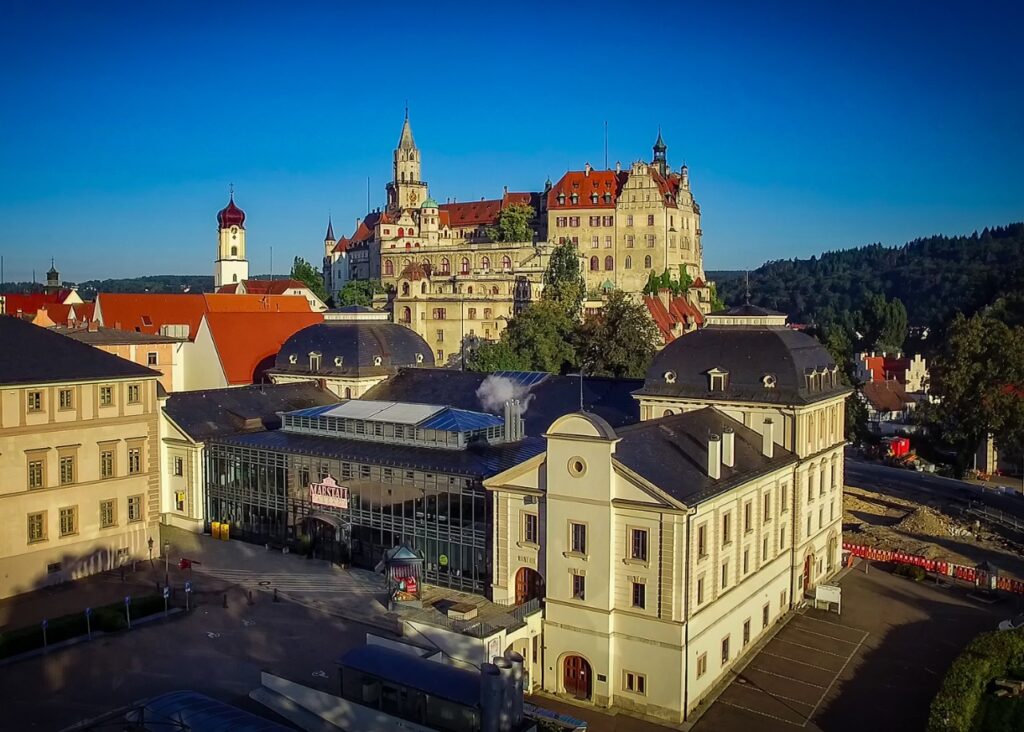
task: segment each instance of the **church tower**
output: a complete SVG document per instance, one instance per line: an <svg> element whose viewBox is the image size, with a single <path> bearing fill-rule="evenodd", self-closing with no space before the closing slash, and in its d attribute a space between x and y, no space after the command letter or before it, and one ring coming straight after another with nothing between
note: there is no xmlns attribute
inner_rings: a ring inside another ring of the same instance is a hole
<svg viewBox="0 0 1024 732"><path fill-rule="evenodd" d="M217 290L223 285L233 284L248 279L248 263L245 250L245 213L234 203L232 191L228 205L217 214L219 238L218 251L214 272L214 286Z"/></svg>
<svg viewBox="0 0 1024 732"><path fill-rule="evenodd" d="M667 177L668 173L667 158L667 146L663 140L660 127L659 127L657 140L653 147L654 157L651 165L657 168L663 177Z"/></svg>
<svg viewBox="0 0 1024 732"><path fill-rule="evenodd" d="M421 164L420 153L413 138L407 110L398 145L394 152L393 179L387 186L388 212L395 213L403 209L418 208L427 197L427 184L421 180Z"/></svg>

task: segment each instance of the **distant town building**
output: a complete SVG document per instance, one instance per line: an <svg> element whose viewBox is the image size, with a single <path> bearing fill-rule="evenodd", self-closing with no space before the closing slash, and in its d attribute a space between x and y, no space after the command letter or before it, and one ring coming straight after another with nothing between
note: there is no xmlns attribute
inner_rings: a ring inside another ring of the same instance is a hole
<svg viewBox="0 0 1024 732"><path fill-rule="evenodd" d="M218 294L285 295L303 297L309 304L309 310L321 312L327 309L327 305L303 282L290 278L269 280L261 279L242 280L237 283L223 285L216 290Z"/></svg>
<svg viewBox="0 0 1024 732"><path fill-rule="evenodd" d="M86 324L70 326L53 326L52 330L79 342L86 343L99 349L156 371L160 374L158 382L166 392L178 391L183 386L174 379L183 380L182 374L186 338L106 328L93 321Z"/></svg>
<svg viewBox="0 0 1024 732"><path fill-rule="evenodd" d="M160 547L160 480L157 426L159 373L17 318L0 318L0 403L0 500L0 597L6 597L124 565L149 556L149 541Z"/></svg>
<svg viewBox="0 0 1024 732"><path fill-rule="evenodd" d="M228 205L217 213L218 233L218 249L214 269L214 287L217 291L222 285L242 282L248 279L248 262L246 258L246 248L245 213L234 203L232 190Z"/></svg>
<svg viewBox="0 0 1024 732"><path fill-rule="evenodd" d="M900 432L915 432L918 426L910 424L912 415L917 403L909 394L905 386L896 379L888 379L883 381L868 381L861 386L859 396L866 406L869 429L878 434L891 435Z"/></svg>
<svg viewBox="0 0 1024 732"><path fill-rule="evenodd" d="M894 354L870 352L861 352L855 357L856 379L862 383L896 381L904 387L907 393L926 393L929 385L929 376L926 361L920 354L916 354L911 358L901 353Z"/></svg>

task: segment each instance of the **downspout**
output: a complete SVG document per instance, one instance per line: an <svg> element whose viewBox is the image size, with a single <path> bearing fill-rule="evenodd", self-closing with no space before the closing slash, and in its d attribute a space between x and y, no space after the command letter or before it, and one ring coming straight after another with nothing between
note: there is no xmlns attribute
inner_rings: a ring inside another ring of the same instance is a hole
<svg viewBox="0 0 1024 732"><path fill-rule="evenodd" d="M691 553L692 541L691 533L692 525L692 519L696 512L696 507L689 509L687 515L686 535L687 549L685 553L684 580L684 675L683 702L683 721L687 722L689 709L688 696L689 666L689 634L690 578Z"/></svg>

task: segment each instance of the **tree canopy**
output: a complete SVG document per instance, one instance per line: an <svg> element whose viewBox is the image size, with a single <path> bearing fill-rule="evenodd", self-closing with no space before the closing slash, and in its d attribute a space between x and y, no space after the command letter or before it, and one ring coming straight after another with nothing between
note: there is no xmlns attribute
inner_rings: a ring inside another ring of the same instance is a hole
<svg viewBox="0 0 1024 732"><path fill-rule="evenodd" d="M352 305L371 306L374 294L382 294L386 291L379 280L349 280L338 292L334 302L337 307Z"/></svg>
<svg viewBox="0 0 1024 732"><path fill-rule="evenodd" d="M297 256L294 259L290 277L303 283L322 301L327 302L328 296L321 273L309 263L301 257Z"/></svg>
<svg viewBox="0 0 1024 732"><path fill-rule="evenodd" d="M678 278L673 278L667 267L660 276L652 269L649 274L648 280L642 293L649 295L656 295L660 290L667 289L676 297L683 295L692 287L693 279L686 270L685 265L679 264Z"/></svg>
<svg viewBox="0 0 1024 732"><path fill-rule="evenodd" d="M611 291L602 309L587 318L576 330L577 353L579 366L588 374L621 378L642 378L655 354L659 340L659 333L645 306L621 290Z"/></svg>
<svg viewBox="0 0 1024 732"><path fill-rule="evenodd" d="M586 287L578 252L575 246L570 240L556 246L552 252L544 276L543 299L558 303L569 318L575 320L579 318L586 293Z"/></svg>
<svg viewBox="0 0 1024 732"><path fill-rule="evenodd" d="M534 208L526 204L513 204L503 208L499 214L496 226L488 228L488 235L493 241L504 242L532 242L534 233L530 226L535 214Z"/></svg>

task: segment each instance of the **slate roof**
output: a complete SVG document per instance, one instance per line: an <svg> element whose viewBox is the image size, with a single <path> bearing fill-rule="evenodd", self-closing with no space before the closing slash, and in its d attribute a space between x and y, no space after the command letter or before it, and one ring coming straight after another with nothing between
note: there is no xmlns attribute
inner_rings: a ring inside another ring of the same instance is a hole
<svg viewBox="0 0 1024 732"><path fill-rule="evenodd" d="M397 323L373 320L327 320L296 331L281 345L274 364L274 372L310 374L309 353L317 352L321 353L321 367L315 374L342 376L388 374L401 367L418 365L434 366L434 357L431 348L417 333ZM381 357L381 365L375 365L375 359ZM341 365L335 365L335 359L341 357ZM290 363L290 356L295 356L296 363Z"/></svg>
<svg viewBox="0 0 1024 732"><path fill-rule="evenodd" d="M217 436L275 429L280 428L281 420L277 413L339 403L339 398L330 391L318 388L312 381L300 383L256 385L242 387L176 392L170 394L164 406L167 415L196 442L203 442Z"/></svg>
<svg viewBox="0 0 1024 732"><path fill-rule="evenodd" d="M96 331L92 331L85 327L69 327L59 326L52 329L53 331L77 341L96 346L103 345L117 345L179 343L188 340L185 338L179 338L157 334L150 334L133 331L119 330L113 328L99 327Z"/></svg>
<svg viewBox="0 0 1024 732"><path fill-rule="evenodd" d="M745 401L778 404L807 404L851 392L850 388L839 383L812 390L807 383L808 370L834 369L835 363L828 351L814 337L783 326L749 326L713 324L679 337L665 347L655 358L648 370L644 386L636 393L644 395L728 401ZM728 372L728 387L723 391L709 392L709 371L717 368ZM774 378L775 387L767 388L764 382L766 375ZM670 383L666 376L670 371L674 376L674 383Z"/></svg>
<svg viewBox="0 0 1024 732"><path fill-rule="evenodd" d="M0 384L64 382L85 380L159 377L159 373L91 346L66 337L18 318L0 316Z"/></svg>
<svg viewBox="0 0 1024 732"><path fill-rule="evenodd" d="M364 395L364 399L445 405L471 411L485 411L476 391L490 374L447 369L409 368L399 370L396 375L375 386ZM557 418L580 410L580 382L578 377L536 373L499 372L499 375L511 376L519 388L514 396L522 401L526 409L524 415L526 435L541 436ZM644 384L639 380L584 377L583 403L586 410L599 415L615 428L639 421L639 406L631 394Z"/></svg>
<svg viewBox="0 0 1024 732"><path fill-rule="evenodd" d="M367 463L396 468L458 475L478 479L484 479L515 466L545 450L545 441L541 438L526 438L516 443L494 444L475 442L460 450L423 447L295 433L279 430L219 437L213 441L220 444L280 451L288 453Z"/></svg>
<svg viewBox="0 0 1024 732"><path fill-rule="evenodd" d="M399 685L422 691L431 696L448 700L467 707L474 708L480 706L480 673L439 662L423 659L381 645L365 645L348 650L337 662L344 669L351 669L394 682Z"/></svg>
<svg viewBox="0 0 1024 732"><path fill-rule="evenodd" d="M775 444L772 459L763 455L761 435L712 407L701 409L643 422L616 430L619 439L613 459L686 505L694 505L758 476L797 462L797 455ZM719 480L713 480L707 475L708 439L711 434L721 435L727 426L735 431L735 452L734 467L722 466Z"/></svg>

